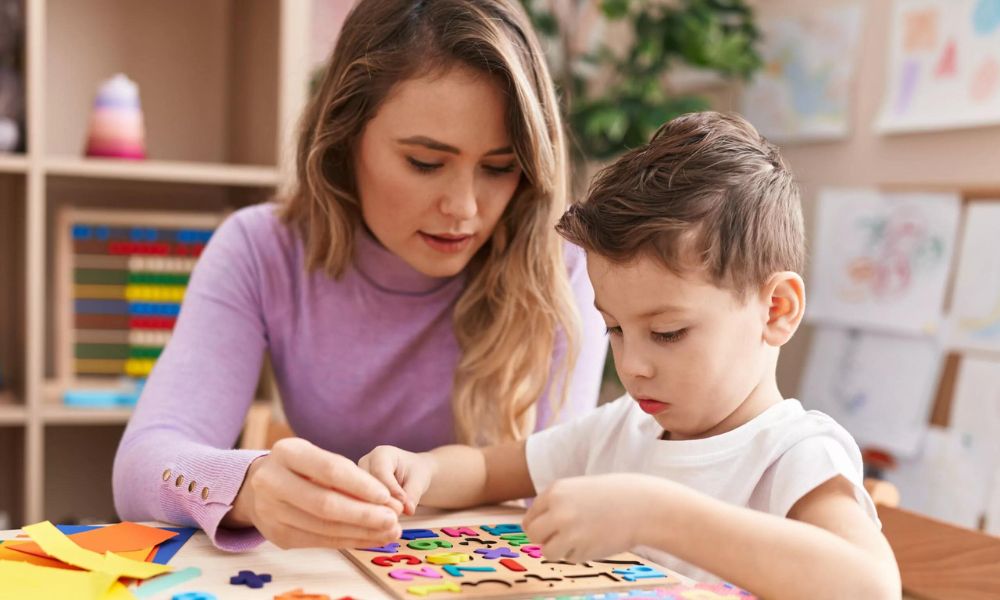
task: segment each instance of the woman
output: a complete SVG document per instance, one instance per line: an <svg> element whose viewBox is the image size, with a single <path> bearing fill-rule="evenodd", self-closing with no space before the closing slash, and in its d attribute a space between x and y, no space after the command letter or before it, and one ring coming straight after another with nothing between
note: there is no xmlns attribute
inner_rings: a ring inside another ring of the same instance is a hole
<svg viewBox="0 0 1000 600"><path fill-rule="evenodd" d="M281 547L366 545L398 536L398 513L411 510L353 462L377 444L392 444L416 451L455 441L481 443L518 438L595 405L605 346L580 250L562 246L552 227L566 205L566 159L556 97L536 39L516 0L362 0L347 18L323 80L303 118L297 156L297 187L282 206L262 205L237 211L215 234L192 277L174 335L157 364L118 449L114 474L115 502L122 519L156 519L202 527L219 547L241 551L267 538ZM270 453L231 450L253 396L264 351L272 361L290 425L299 437L279 442Z"/></svg>

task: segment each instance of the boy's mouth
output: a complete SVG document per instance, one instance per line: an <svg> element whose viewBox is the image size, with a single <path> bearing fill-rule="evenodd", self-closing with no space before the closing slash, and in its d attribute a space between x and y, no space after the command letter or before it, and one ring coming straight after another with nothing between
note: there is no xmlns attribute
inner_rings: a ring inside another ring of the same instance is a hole
<svg viewBox="0 0 1000 600"><path fill-rule="evenodd" d="M636 400L642 410L648 414L655 415L669 408L670 404L647 398L637 398Z"/></svg>

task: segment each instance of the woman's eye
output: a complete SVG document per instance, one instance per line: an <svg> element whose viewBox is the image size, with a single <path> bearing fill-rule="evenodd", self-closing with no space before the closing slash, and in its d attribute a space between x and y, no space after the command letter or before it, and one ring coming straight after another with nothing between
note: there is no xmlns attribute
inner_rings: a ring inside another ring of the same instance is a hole
<svg viewBox="0 0 1000 600"><path fill-rule="evenodd" d="M484 165L484 170L493 175L503 175L513 173L517 166L516 162L505 166L500 166Z"/></svg>
<svg viewBox="0 0 1000 600"><path fill-rule="evenodd" d="M418 171L427 173L435 171L443 165L439 163L427 163L423 162L411 157L407 157L408 162Z"/></svg>
<svg viewBox="0 0 1000 600"><path fill-rule="evenodd" d="M684 338L687 333L687 329L682 329L670 332L652 332L653 339L659 342L668 343L674 343L679 341Z"/></svg>

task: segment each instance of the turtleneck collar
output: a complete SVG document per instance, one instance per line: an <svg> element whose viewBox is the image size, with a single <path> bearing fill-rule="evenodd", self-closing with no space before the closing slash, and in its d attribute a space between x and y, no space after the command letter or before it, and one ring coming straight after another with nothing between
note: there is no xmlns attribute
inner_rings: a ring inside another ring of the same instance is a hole
<svg viewBox="0 0 1000 600"><path fill-rule="evenodd" d="M463 277L462 273L451 277L434 277L421 273L408 264L400 257L382 245L367 228L362 226L356 231L355 240L354 265L359 274L368 282L383 292L400 295L421 296L431 294L443 288L452 282Z"/></svg>

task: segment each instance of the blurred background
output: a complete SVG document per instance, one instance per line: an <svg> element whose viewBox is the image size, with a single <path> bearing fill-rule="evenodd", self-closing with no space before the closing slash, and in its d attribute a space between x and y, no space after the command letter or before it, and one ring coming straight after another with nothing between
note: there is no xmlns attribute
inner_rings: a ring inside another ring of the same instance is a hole
<svg viewBox="0 0 1000 600"><path fill-rule="evenodd" d="M644 142L659 124L680 113L708 108L740 112L780 146L802 187L810 253L808 322L782 353L778 382L784 394L834 416L856 436L865 453L868 472L897 486L903 506L970 529L1000 534L1000 184L1000 1L990 0L590 0L525 0L560 88L573 142L575 195L582 196L589 176L624 150ZM116 521L109 482L114 451L145 377L166 340L191 267L212 229L233 209L273 198L286 181L294 124L352 1L329 0L0 0L0 530L46 519L62 522ZM147 255L144 262L119 282L88 280L87 245L121 230L129 232L121 253ZM109 283L129 285L131 314L119 323L86 293ZM266 371L257 392L266 420L281 419L275 387ZM178 240L179 256L161 258L157 246L167 233ZM622 393L609 361L602 400Z"/></svg>

